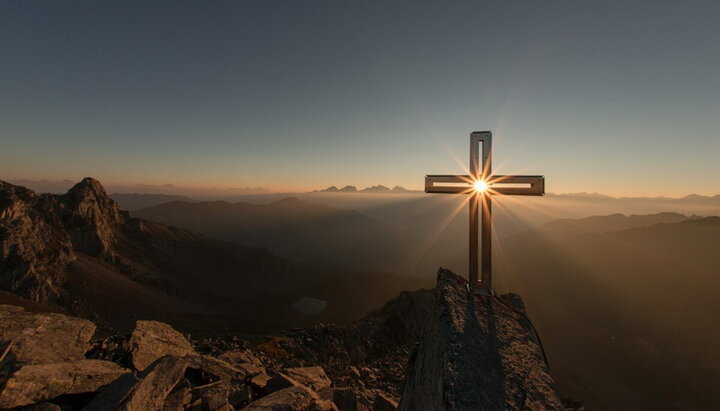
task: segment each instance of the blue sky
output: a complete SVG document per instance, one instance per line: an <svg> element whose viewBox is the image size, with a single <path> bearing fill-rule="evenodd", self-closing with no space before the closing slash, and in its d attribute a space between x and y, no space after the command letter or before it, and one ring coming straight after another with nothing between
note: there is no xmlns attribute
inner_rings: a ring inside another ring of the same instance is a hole
<svg viewBox="0 0 720 411"><path fill-rule="evenodd" d="M505 1L494 2L324 1L110 1L4 1L0 7L0 179L76 179L90 175L109 183L133 183L265 187L276 190L305 190L332 185L402 185L420 189L424 173L459 173L467 160L468 134L474 130L494 130L496 172L545 174L552 192L596 191L618 195L653 195L714 194L720 192L720 23L720 3L709 1L675 2Z"/></svg>

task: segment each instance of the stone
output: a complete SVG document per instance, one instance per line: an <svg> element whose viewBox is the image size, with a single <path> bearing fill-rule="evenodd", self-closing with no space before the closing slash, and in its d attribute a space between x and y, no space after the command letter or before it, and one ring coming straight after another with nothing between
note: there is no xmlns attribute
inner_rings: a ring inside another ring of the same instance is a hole
<svg viewBox="0 0 720 411"><path fill-rule="evenodd" d="M223 360L245 373L248 376L254 376L266 373L265 369L260 359L257 358L253 353L248 350L241 350L237 351L228 351L219 356L219 359Z"/></svg>
<svg viewBox="0 0 720 411"><path fill-rule="evenodd" d="M139 382L139 376L135 373L129 373L122 376L103 389L99 394L97 394L87 406L83 408L83 411L99 411L120 409L123 401L128 397L135 385Z"/></svg>
<svg viewBox="0 0 720 411"><path fill-rule="evenodd" d="M28 405L52 399L62 395L88 393L95 392L100 388L107 385L130 371L108 361L85 359L73 362L32 365L25 365L13 374L7 382L0 396L0 408L10 408Z"/></svg>
<svg viewBox="0 0 720 411"><path fill-rule="evenodd" d="M219 358L229 363L237 366L239 364L251 364L257 367L262 367L262 363L260 359L249 350L236 350L234 351L228 351L220 355Z"/></svg>
<svg viewBox="0 0 720 411"><path fill-rule="evenodd" d="M19 307L4 305L0 305L0 340L12 343L11 353L19 365L32 364L55 363L74 361L83 359L86 352L90 347L90 340L95 332L96 326L91 322L87 320L55 313L46 313L38 314L28 312Z"/></svg>
<svg viewBox="0 0 720 411"><path fill-rule="evenodd" d="M169 356L165 356L155 362L135 378L131 377L119 378L103 390L85 409L89 411L97 410L118 409L133 411L137 411L153 409L162 409L166 399L172 390L182 379L189 364L188 359Z"/></svg>
<svg viewBox="0 0 720 411"><path fill-rule="evenodd" d="M254 390L262 392L266 392L267 385L272 378L265 373L261 373L253 377L250 381L250 383Z"/></svg>
<svg viewBox="0 0 720 411"><path fill-rule="evenodd" d="M342 411L370 411L369 406L363 401L362 401L356 390L350 387L344 387L340 388L336 388L333 392L333 402L338 409Z"/></svg>
<svg viewBox="0 0 720 411"><path fill-rule="evenodd" d="M230 387L222 384L217 384L203 391L202 397L202 408L208 410L215 410L224 409L231 407L229 401Z"/></svg>
<svg viewBox="0 0 720 411"><path fill-rule="evenodd" d="M188 368L200 371L212 380L209 382L221 381L230 384L237 384L245 381L248 376L243 370L236 368L224 361L210 356L202 355L193 355L185 357L189 360Z"/></svg>
<svg viewBox="0 0 720 411"><path fill-rule="evenodd" d="M192 397L191 390L186 387L176 387L165 399L163 408L166 410L183 410L187 408L192 401Z"/></svg>
<svg viewBox="0 0 720 411"><path fill-rule="evenodd" d="M133 367L139 371L143 371L151 364L158 359L166 355L171 355L180 357L188 355L196 354L190 342L180 333L167 324L155 321L143 321L141 320L136 322L136 326L131 335L129 342L131 353L131 362Z"/></svg>
<svg viewBox="0 0 720 411"><path fill-rule="evenodd" d="M375 398L373 406L373 411L396 411L398 408L398 402L384 393L378 393Z"/></svg>
<svg viewBox="0 0 720 411"><path fill-rule="evenodd" d="M300 386L292 386L272 393L251 403L246 407L241 410L248 411L281 411L304 410L337 410L334 404L321 400L316 393L306 387Z"/></svg>
<svg viewBox="0 0 720 411"><path fill-rule="evenodd" d="M267 394L284 389L289 387L296 386L304 386L286 374L282 373L275 373L267 382L264 388L264 393Z"/></svg>
<svg viewBox="0 0 720 411"><path fill-rule="evenodd" d="M248 386L234 386L230 391L228 399L229 402L233 407L238 408L244 407L252 401L252 389Z"/></svg>
<svg viewBox="0 0 720 411"><path fill-rule="evenodd" d="M303 385L308 387L317 392L319 392L332 386L332 383L326 374L323 368L318 366L312 366L310 367L303 367L289 368L285 369L285 373L294 380Z"/></svg>
<svg viewBox="0 0 720 411"><path fill-rule="evenodd" d="M48 402L44 402L31 405L18 408L18 411L62 411L62 409L59 405Z"/></svg>

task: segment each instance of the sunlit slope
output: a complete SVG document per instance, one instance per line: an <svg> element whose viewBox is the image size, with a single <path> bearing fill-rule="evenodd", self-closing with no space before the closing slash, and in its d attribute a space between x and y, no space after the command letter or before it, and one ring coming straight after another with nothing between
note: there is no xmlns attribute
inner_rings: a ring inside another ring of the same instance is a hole
<svg viewBox="0 0 720 411"><path fill-rule="evenodd" d="M670 223L653 224L619 231L601 232L602 218L571 223L553 224L503 240L497 258L496 273L504 289L520 293L525 300L531 317L535 320L550 358L553 372L564 390L576 397L589 399L591 407L603 409L650 405L662 408L711 408L720 406L720 396L714 388L720 383L720 325L716 320L720 307L720 252L720 217L709 217ZM611 228L619 219L615 216L604 217L606 227ZM636 216L635 223L648 222L658 218ZM669 214L664 219L678 218Z"/></svg>

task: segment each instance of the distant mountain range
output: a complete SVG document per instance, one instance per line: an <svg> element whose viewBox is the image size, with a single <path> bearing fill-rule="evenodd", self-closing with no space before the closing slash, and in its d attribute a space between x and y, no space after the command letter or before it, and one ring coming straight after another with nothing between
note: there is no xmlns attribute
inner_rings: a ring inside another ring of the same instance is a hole
<svg viewBox="0 0 720 411"><path fill-rule="evenodd" d="M378 185L367 187L361 190L358 190L357 187L351 185L347 185L339 189L335 186L331 186L325 189L321 190L317 190L314 192L343 193L387 193L403 193L420 192L417 190L409 190L405 188L400 186L396 186L391 189L383 185Z"/></svg>
<svg viewBox="0 0 720 411"><path fill-rule="evenodd" d="M191 198L186 196L161 194L150 194L128 193L114 193L109 195L110 198L115 201L124 209L129 211L133 211L170 202L177 201L192 202L196 201Z"/></svg>
<svg viewBox="0 0 720 411"><path fill-rule="evenodd" d="M57 308L98 321L110 327L124 329L131 327L136 319L151 318L169 322L185 330L231 329L241 333L263 333L325 321L343 322L360 316L396 295L402 289L413 288L410 282L387 274L365 271L355 271L334 265L292 262L274 255L262 248L248 247L213 239L181 229L132 217L109 198L99 181L87 178L62 195L39 195L29 189L0 181L0 303L6 302L33 307ZM305 296L327 302L326 310L315 316L307 316L294 310L291 305Z"/></svg>
<svg viewBox="0 0 720 411"><path fill-rule="evenodd" d="M158 194L184 196L211 197L216 197L270 193L267 189L259 187L251 188L240 187L232 188L202 187L191 187L179 186L172 184L153 185L147 184L136 184L132 185L109 185L105 187L106 191L112 193L135 194ZM69 190L76 183L70 180L35 180L21 179L9 181L10 183L28 188L39 193L61 194Z"/></svg>

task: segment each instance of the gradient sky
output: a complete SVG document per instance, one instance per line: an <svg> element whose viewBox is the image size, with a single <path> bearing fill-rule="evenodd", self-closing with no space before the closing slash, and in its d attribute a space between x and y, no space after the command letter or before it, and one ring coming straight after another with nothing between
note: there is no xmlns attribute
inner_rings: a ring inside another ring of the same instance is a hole
<svg viewBox="0 0 720 411"><path fill-rule="evenodd" d="M380 184L420 188L426 173L458 173L466 163L469 131L490 129L495 133L495 172L545 174L551 192L596 191L614 195L652 195L717 194L720 190L720 1L500 1L496 2L342 1L4 1L0 3L0 179L75 179L91 175L109 184L133 183L265 187L275 190L302 190L349 184L361 186Z"/></svg>

